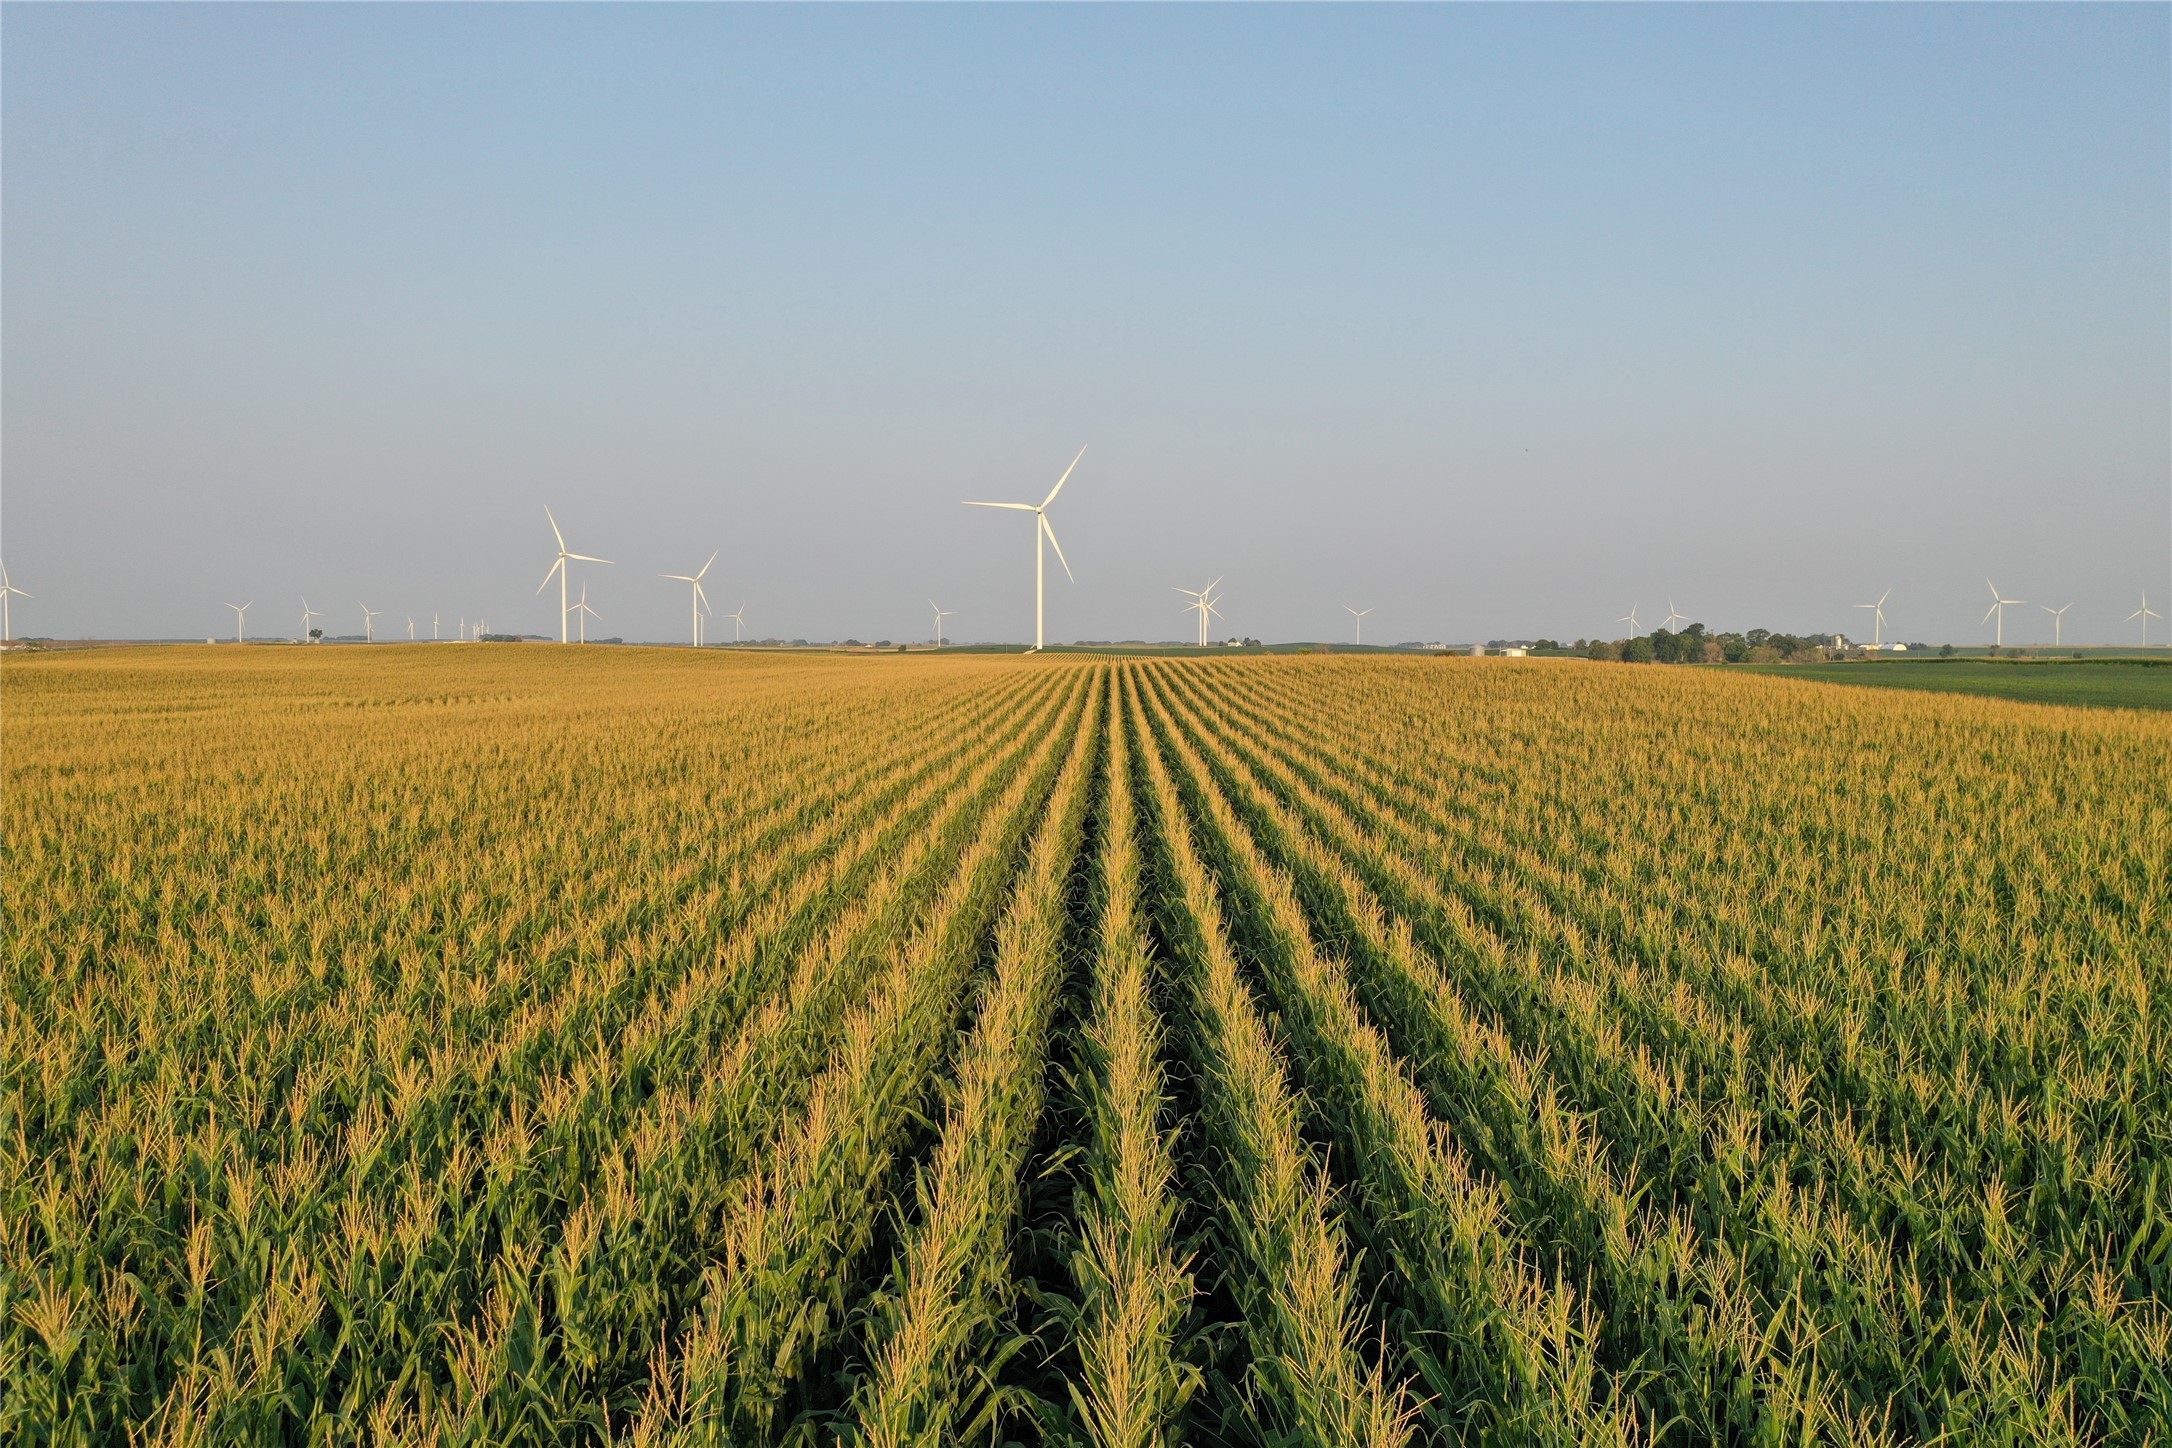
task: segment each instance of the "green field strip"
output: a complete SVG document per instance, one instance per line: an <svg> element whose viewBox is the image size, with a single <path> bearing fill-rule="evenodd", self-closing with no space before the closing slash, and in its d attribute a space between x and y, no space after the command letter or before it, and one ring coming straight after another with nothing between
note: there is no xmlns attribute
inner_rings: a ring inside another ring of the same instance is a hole
<svg viewBox="0 0 2172 1448"><path fill-rule="evenodd" d="M1089 705L1078 703L1044 745L1049 762L1006 814L1003 831L985 835L937 904L845 1027L836 1050L806 1097L807 1106L725 1204L713 1260L703 1274L701 1299L677 1339L676 1357L652 1370L644 1414L668 1442L727 1443L771 1436L788 1420L805 1369L848 1330L860 1287L856 1268L893 1203L895 1156L925 1110L943 1062L950 1056L982 945L996 925L1005 897L1024 898L1019 853L1032 820L1040 834L1059 832L1071 811L1084 807L1093 731Z"/></svg>
<svg viewBox="0 0 2172 1448"><path fill-rule="evenodd" d="M1141 747L1162 873L1163 934L1185 975L1191 1019L1188 1042L1211 1137L1226 1166L1218 1223L1233 1260L1223 1264L1242 1309L1253 1362L1249 1382L1231 1386L1268 1436L1329 1445L1388 1445L1409 1441L1414 1410L1405 1388L1388 1382L1385 1364L1368 1365L1364 1351L1365 1327L1330 1186L1300 1131L1300 1111L1272 1036L1243 980L1225 933L1212 881L1193 849L1175 786L1156 751ZM1144 741L1149 729L1135 694L1130 709L1133 734Z"/></svg>
<svg viewBox="0 0 2172 1448"><path fill-rule="evenodd" d="M1900 1278L1862 1226L1832 1219L1814 1162L1862 1162L1867 1145L1851 1137L1820 1158L1816 1152L1782 1149L1773 1166L1754 1171L1750 1180L1716 1181L1707 1174L1700 1193L1710 1231L1732 1231L1757 1260L1826 1264L1821 1272L1839 1301L1878 1306L1844 1318L1890 1381L1936 1381L1944 1367L1964 1385L1932 1401L1906 1404L1920 1427L1973 1414L1982 1422L2013 1416L2028 1398L2028 1382L2052 1400L2076 1398L2100 1421L2119 1424L2160 1415L2164 1392L2159 1340L2164 1320L2140 1302L2115 1311L2098 1285L2078 1294L2071 1269L2055 1262L2039 1271L2056 1293L2062 1276L2069 1281L2068 1301L2023 1314L2022 1321L2059 1322L2068 1361L2053 1366L2033 1347L2016 1376L2013 1351L1987 1344L1982 1324L1933 1291L1927 1304L1915 1274ZM1636 1127L1684 1128L1679 1064L1670 1083L1647 1057L1626 1053L1614 1021L1594 1010L1595 996L1583 995L1582 1023L1545 1035L1549 1020L1580 1013L1561 1004L1529 999L1545 972L1534 977L1531 964L1509 966L1500 946L1481 945L1461 958L1493 961L1491 994L1518 1019L1539 1020L1537 1045L1556 1070L1584 1071L1567 1079L1573 1097L1615 1124L1617 1141L1635 1142ZM1731 1091L1704 1114L1713 1137L1689 1154L1739 1166L1764 1154L1756 1129L1742 1122L1741 1082L1751 1074L1737 1041ZM1977 1265L1993 1279L2031 1264L2012 1262L2013 1233L2000 1233L1995 1221L1983 1244L1993 1259ZM1998 1205L1996 1188L1979 1202L1962 1178L1964 1211L1946 1207L1925 1215L1938 1227ZM1740 1199L1758 1183L1768 1209L1754 1229L1737 1221ZM1909 1182L1927 1174L1917 1171L1856 1171L1859 1180ZM1589 1067L1614 1065L1612 1077L1594 1080ZM1645 1087L1674 1087L1654 1101ZM1430 854L1427 869L1439 870L1443 856ZM1293 774L1303 762L1283 755ZM1447 942L1448 958L1457 958L1458 945ZM1826 1123L1812 1112L1812 1131Z"/></svg>
<svg viewBox="0 0 2172 1448"><path fill-rule="evenodd" d="M1091 783L1105 749L1106 686L1099 686L1087 709L1095 737L1058 790L998 933L994 968L955 1073L955 1094L932 1160L918 1183L918 1220L908 1228L866 1331L868 1359L842 1440L875 1448L932 1447L993 1434L1004 1401L994 1382L1009 1357L1027 1343L1008 1321L1020 1290L1011 1267L1012 1236L1024 1188L1021 1177L1040 1122L1047 1082L1050 1026L1068 970L1069 880L1078 872Z"/></svg>
<svg viewBox="0 0 2172 1448"><path fill-rule="evenodd" d="M2056 706L2172 710L2172 667L2159 660L2128 662L2056 661L1877 661L1798 665L1737 665L1742 672L1817 684L1967 695Z"/></svg>
<svg viewBox="0 0 2172 1448"><path fill-rule="evenodd" d="M1075 1294L1076 1373L1070 1384L1071 1406L1095 1448L1163 1448L1180 1440L1180 1415L1203 1381L1181 1338L1194 1299L1190 1260L1180 1249L1175 1137L1162 1063L1166 1035L1155 998L1156 968L1142 915L1138 823L1132 783L1132 740L1119 700L1112 689L1104 826L1098 855L1099 924L1080 1070L1087 1131L1069 1263Z"/></svg>
<svg viewBox="0 0 2172 1448"><path fill-rule="evenodd" d="M1353 1203L1344 1220L1386 1270L1388 1285L1411 1318L1400 1335L1432 1398L1424 1407L1435 1433L1459 1441L1569 1445L1640 1442L1648 1435L1621 1390L1637 1374L1602 1373L1589 1308L1570 1287L1540 1277L1512 1246L1499 1184L1476 1175L1449 1134L1430 1115L1424 1095L1383 1034L1370 1023L1338 964L1321 956L1289 878L1263 857L1235 813L1206 777L1203 760L1173 729L1195 730L1177 721L1165 697L1157 701L1163 743L1200 839L1220 879L1222 897L1290 1037L1310 1109L1343 1161Z"/></svg>

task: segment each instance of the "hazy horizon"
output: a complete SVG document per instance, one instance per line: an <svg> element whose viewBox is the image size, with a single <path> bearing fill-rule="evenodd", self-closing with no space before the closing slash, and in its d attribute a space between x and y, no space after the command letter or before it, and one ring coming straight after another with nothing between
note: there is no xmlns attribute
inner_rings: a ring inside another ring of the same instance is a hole
<svg viewBox="0 0 2172 1448"><path fill-rule="evenodd" d="M1371 608L1369 641L1615 636L1622 612L1867 637L1859 604L1890 588L1888 638L1987 643L1985 575L2017 599L2008 642L2048 644L2059 603L2068 644L2132 643L2138 591L2172 614L2172 23L2164 7L4 7L0 553L19 587L18 635L230 638L233 603L252 598L251 634L292 632L305 593L333 634L465 615L507 632L556 633L548 504L574 549L618 560L586 570L598 637L683 639L686 573L720 549L708 592L719 615L745 603L749 637L926 639L933 596L957 642L1031 639L1029 520L958 506L964 498L1039 501L1082 443L1090 450L1050 514L1078 581L1049 559L1049 639L1190 637L1179 586L1225 576L1222 635L1346 639L1345 604Z"/></svg>

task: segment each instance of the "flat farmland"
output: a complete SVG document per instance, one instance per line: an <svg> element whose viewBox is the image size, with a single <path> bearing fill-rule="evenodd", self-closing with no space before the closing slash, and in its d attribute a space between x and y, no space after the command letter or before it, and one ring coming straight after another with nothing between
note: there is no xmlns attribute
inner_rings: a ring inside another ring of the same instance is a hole
<svg viewBox="0 0 2172 1448"><path fill-rule="evenodd" d="M0 677L5 982L0 991L0 1442L103 1443L2084 1444L2172 1443L2172 715L1885 689L1818 689L1747 673L1540 661L1378 658L843 657L462 645L361 648L175 648L7 659Z"/></svg>

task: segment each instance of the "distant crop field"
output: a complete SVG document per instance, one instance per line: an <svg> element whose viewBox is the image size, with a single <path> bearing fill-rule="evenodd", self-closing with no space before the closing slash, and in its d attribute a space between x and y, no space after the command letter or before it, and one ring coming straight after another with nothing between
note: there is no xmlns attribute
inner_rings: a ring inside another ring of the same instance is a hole
<svg viewBox="0 0 2172 1448"><path fill-rule="evenodd" d="M2172 715L2036 709L1961 695L1823 688L1733 671L1330 656L1185 660L767 656L655 650L430 647L152 650L7 659L0 677L6 987L0 991L0 1443L105 1443L2144 1444L2172 1437Z"/></svg>
<svg viewBox="0 0 2172 1448"><path fill-rule="evenodd" d="M1829 664L1740 666L1782 676L1864 686L1968 693L2046 703L2102 707L2172 709L2172 662L2130 663L2078 661L1988 661L1898 662L1878 660Z"/></svg>

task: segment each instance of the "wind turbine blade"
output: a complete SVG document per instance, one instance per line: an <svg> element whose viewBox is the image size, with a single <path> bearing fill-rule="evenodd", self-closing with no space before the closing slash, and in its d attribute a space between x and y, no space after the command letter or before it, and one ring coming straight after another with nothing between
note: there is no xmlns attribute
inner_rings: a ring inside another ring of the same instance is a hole
<svg viewBox="0 0 2172 1448"><path fill-rule="evenodd" d="M1087 447L1083 446L1074 458L1073 463L1068 467L1040 506L1044 508L1051 505L1081 458Z"/></svg>
<svg viewBox="0 0 2172 1448"><path fill-rule="evenodd" d="M1980 621L1980 622L1988 622L2001 606L2001 602L1994 602Z"/></svg>
<svg viewBox="0 0 2172 1448"><path fill-rule="evenodd" d="M591 561L606 564L614 564L613 560L604 559L587 555L569 554L563 555L569 559L580 561Z"/></svg>
<svg viewBox="0 0 2172 1448"><path fill-rule="evenodd" d="M709 558L695 576L696 579L703 577L715 561L721 550L717 550L712 552Z"/></svg>
<svg viewBox="0 0 2172 1448"><path fill-rule="evenodd" d="M660 578L676 581L687 581L694 584L697 581L695 577L683 575L659 575Z"/></svg>
<svg viewBox="0 0 2172 1448"><path fill-rule="evenodd" d="M1995 600L1999 597L1998 591L1988 578L1986 579L1987 587L1991 592Z"/></svg>
<svg viewBox="0 0 2172 1448"><path fill-rule="evenodd" d="M562 554L565 550L563 537L550 510L546 504L546 514L552 528L557 541L558 547Z"/></svg>
<svg viewBox="0 0 2172 1448"><path fill-rule="evenodd" d="M1034 505L1018 503L1007 503L985 502L967 500L962 504L968 506L976 506L1025 511L1039 511Z"/></svg>
<svg viewBox="0 0 2172 1448"><path fill-rule="evenodd" d="M693 585L695 596L706 616L708 610L708 601L699 582L695 581Z"/></svg>
<svg viewBox="0 0 2172 1448"><path fill-rule="evenodd" d="M1044 514L1039 516L1039 524L1051 545L1055 549L1069 579L1075 583L1075 577L1070 568L1052 528Z"/></svg>
<svg viewBox="0 0 2172 1448"><path fill-rule="evenodd" d="M563 565L564 559L562 555L559 559L555 560L552 567L536 591L537 594L541 594L553 578L557 576Z"/></svg>
<svg viewBox="0 0 2172 1448"><path fill-rule="evenodd" d="M1890 596L1892 589L1889 587L1881 596L1876 605L1882 608L1882 605Z"/></svg>

